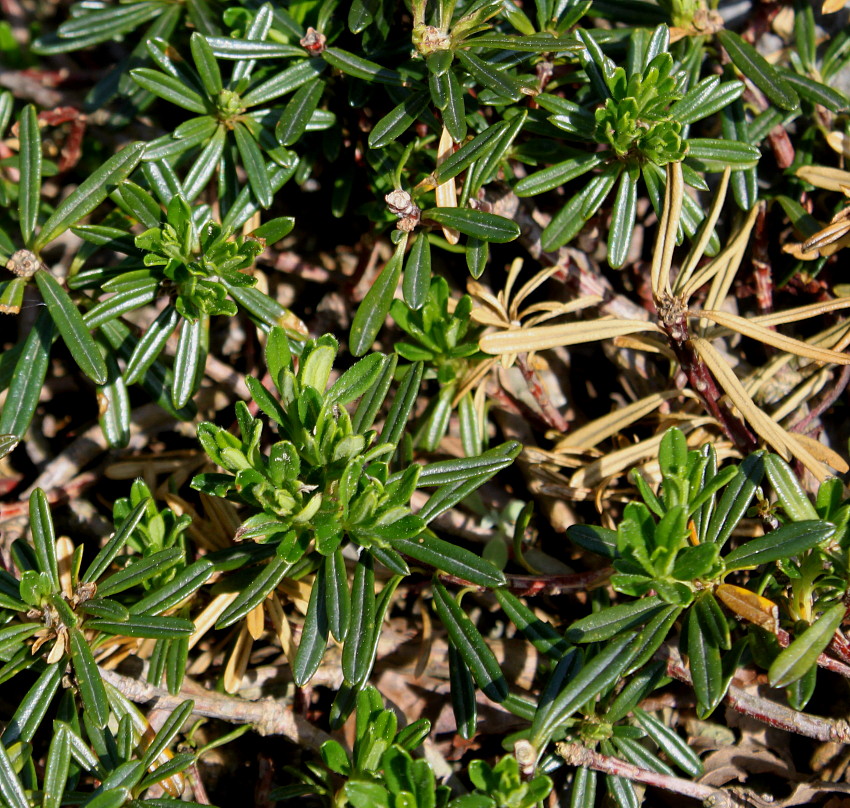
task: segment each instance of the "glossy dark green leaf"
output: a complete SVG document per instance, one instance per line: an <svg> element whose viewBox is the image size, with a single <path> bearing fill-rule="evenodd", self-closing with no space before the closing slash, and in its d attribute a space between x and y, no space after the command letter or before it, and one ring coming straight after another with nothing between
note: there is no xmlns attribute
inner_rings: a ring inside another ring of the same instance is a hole
<svg viewBox="0 0 850 808"><path fill-rule="evenodd" d="M227 128L223 125L219 125L214 131L211 137L200 154L194 162L183 181L183 193L187 202L192 203L205 187L219 165L226 144Z"/></svg>
<svg viewBox="0 0 850 808"><path fill-rule="evenodd" d="M45 310L39 316L23 342L23 347L17 361L0 418L0 434L14 437L19 439L24 436L37 406L46 375L54 330L53 320Z"/></svg>
<svg viewBox="0 0 850 808"><path fill-rule="evenodd" d="M21 113L19 120L20 164L19 197L18 201L20 216L20 224L21 234L25 244L30 244L37 224L38 212L41 192L42 158L41 140L35 107L28 104Z"/></svg>
<svg viewBox="0 0 850 808"><path fill-rule="evenodd" d="M595 805L596 789L596 772L585 767L578 767L575 771L570 789L569 804L569 808L588 808Z"/></svg>
<svg viewBox="0 0 850 808"><path fill-rule="evenodd" d="M375 82L395 86L404 86L404 80L398 72L385 68L378 64L355 54L335 47L327 47L321 55L324 60L333 67L355 78L370 82Z"/></svg>
<svg viewBox="0 0 850 808"><path fill-rule="evenodd" d="M479 586L490 587L503 585L505 581L504 576L493 564L468 550L440 539L426 532L414 539L396 539L392 541L393 548L398 552L415 560Z"/></svg>
<svg viewBox="0 0 850 808"><path fill-rule="evenodd" d="M686 742L671 728L637 706L633 711L639 725L680 769L692 777L700 777L705 771L701 760Z"/></svg>
<svg viewBox="0 0 850 808"><path fill-rule="evenodd" d="M508 123L503 121L489 127L448 157L439 165L433 173L433 184L441 184L458 175L475 161L487 154L488 150L492 145L505 131L508 127Z"/></svg>
<svg viewBox="0 0 850 808"><path fill-rule="evenodd" d="M50 578L54 591L59 592L60 586L55 544L56 539L50 509L46 495L42 489L36 488L29 498L29 506L30 528L39 571L46 573Z"/></svg>
<svg viewBox="0 0 850 808"><path fill-rule="evenodd" d="M133 509L124 519L119 530L114 532L97 554L81 577L81 582L86 583L97 581L104 573L123 547L144 516L150 502L149 498L145 498L136 505ZM105 596L105 592L98 592L101 597Z"/></svg>
<svg viewBox="0 0 850 808"><path fill-rule="evenodd" d="M612 210L610 230L608 240L608 263L613 268L620 268L625 263L631 242L635 222L637 206L637 187L638 171L624 170L621 175L619 185Z"/></svg>
<svg viewBox="0 0 850 808"><path fill-rule="evenodd" d="M32 249L38 251L95 209L102 203L113 188L129 176L139 163L145 150L145 143L135 143L123 149L109 158L77 187L71 194L58 204L55 210L45 223L33 243Z"/></svg>
<svg viewBox="0 0 850 808"><path fill-rule="evenodd" d="M377 379L383 364L384 354L374 353L359 360L352 367L345 371L326 393L324 397L326 402L347 405L361 396L368 390Z"/></svg>
<svg viewBox="0 0 850 808"><path fill-rule="evenodd" d="M520 228L514 221L498 215L468 208L430 208L422 212L423 217L436 222L442 226L448 227L470 236L489 242L504 243L516 239L520 233Z"/></svg>
<svg viewBox="0 0 850 808"><path fill-rule="evenodd" d="M6 802L10 808L30 808L31 804L7 751L4 744L0 743L0 794Z"/></svg>
<svg viewBox="0 0 850 808"><path fill-rule="evenodd" d="M281 116L275 128L275 135L279 143L285 146L289 146L297 142L305 132L311 116L317 107L323 93L325 84L317 79L314 79L300 87L284 108Z"/></svg>
<svg viewBox="0 0 850 808"><path fill-rule="evenodd" d="M522 97L522 88L520 82L504 72L491 63L479 58L468 51L459 49L455 52L458 59L466 70L482 85L501 96L517 101Z"/></svg>
<svg viewBox="0 0 850 808"><path fill-rule="evenodd" d="M96 343L87 327L79 310L56 279L46 269L35 272L36 281L48 311L62 338L75 361L82 371L97 384L105 384L107 380L107 369Z"/></svg>
<svg viewBox="0 0 850 808"><path fill-rule="evenodd" d="M242 96L243 103L248 107L259 105L290 92L319 75L325 68L325 62L319 59L305 59L277 73L271 78L261 83Z"/></svg>
<svg viewBox="0 0 850 808"><path fill-rule="evenodd" d="M175 356L174 369L174 385L172 391L172 401L175 407L182 408L188 403L196 391L200 381L199 375L203 370L206 336L205 332L208 327L208 319L199 316L195 321L184 320L181 328Z"/></svg>
<svg viewBox="0 0 850 808"><path fill-rule="evenodd" d="M363 356L371 347L389 312L393 297L399 281L407 239L406 233L396 246L395 251L361 302L353 320L349 337L350 352L355 356Z"/></svg>
<svg viewBox="0 0 850 808"><path fill-rule="evenodd" d="M209 578L214 570L213 564L208 559L204 558L189 565L169 581L148 594L131 605L129 609L130 614L140 615L144 614L149 615L159 614L177 605L199 589Z"/></svg>
<svg viewBox="0 0 850 808"><path fill-rule="evenodd" d="M71 759L70 742L66 732L60 730L54 733L48 751L42 787L43 791L43 797L42 808L61 808L69 772Z"/></svg>
<svg viewBox="0 0 850 808"><path fill-rule="evenodd" d="M799 107L799 100L794 90L771 64L737 34L728 30L720 30L717 35L719 42L726 50L735 66L761 90L777 106L784 110L793 111Z"/></svg>
<svg viewBox="0 0 850 808"><path fill-rule="evenodd" d="M160 639L169 639L184 636L189 636L194 630L194 622L182 618L142 615L133 615L128 621L119 622L97 619L87 621L86 628L120 636Z"/></svg>
<svg viewBox="0 0 850 808"><path fill-rule="evenodd" d="M742 95L745 89L744 83L738 80L734 80L721 83L720 76L709 76L702 80L688 91L682 98L670 107L669 114L675 120L687 125L706 117L720 110Z"/></svg>
<svg viewBox="0 0 850 808"><path fill-rule="evenodd" d="M458 458L430 463L424 465L418 477L418 486L429 486L460 482L484 473L494 474L512 464L517 444L513 442L507 442L474 457Z"/></svg>
<svg viewBox="0 0 850 808"><path fill-rule="evenodd" d="M486 268L489 258L489 251L488 242L484 240L470 236L467 240L466 251L467 268L474 279L480 278Z"/></svg>
<svg viewBox="0 0 850 808"><path fill-rule="evenodd" d="M839 602L826 609L818 619L781 651L772 664L768 672L768 677L772 687L787 687L804 676L812 667L816 666L818 657L827 647L843 621L846 611L844 604Z"/></svg>
<svg viewBox="0 0 850 808"><path fill-rule="evenodd" d="M293 680L300 686L306 685L314 675L320 664L327 645L329 634L329 623L326 605L326 574L324 564L318 568L312 588L298 649L292 665Z"/></svg>
<svg viewBox="0 0 850 808"><path fill-rule="evenodd" d="M533 746L538 749L542 749L560 725L574 714L576 710L595 696L608 690L619 678L630 657L628 650L634 639L634 634L625 634L607 645L601 652L585 663L575 675L571 676L564 687L560 689L551 701L541 702L531 726L530 739Z"/></svg>
<svg viewBox="0 0 850 808"><path fill-rule="evenodd" d="M104 685L91 650L85 637L79 629L73 628L69 630L71 658L77 683L86 713L94 725L101 729L106 726L110 713L109 705Z"/></svg>
<svg viewBox="0 0 850 808"><path fill-rule="evenodd" d="M733 170L750 168L756 165L760 157L760 153L757 147L737 141L721 139L697 138L692 138L687 141L688 148L687 159L696 164L699 169L705 171L722 171L729 167Z"/></svg>
<svg viewBox="0 0 850 808"><path fill-rule="evenodd" d="M762 453L754 453L742 461L734 478L725 488L718 504L710 520L706 533L706 539L716 543L722 548L749 507L756 490L761 483L764 472L764 461Z"/></svg>
<svg viewBox="0 0 850 808"><path fill-rule="evenodd" d="M292 570L292 565L279 556L275 556L263 567L261 572L252 578L248 586L241 590L238 596L221 615L216 624L216 628L224 628L242 619L274 590L280 582Z"/></svg>
<svg viewBox="0 0 850 808"><path fill-rule="evenodd" d="M204 114L209 111L203 97L192 88L188 86L178 78L150 68L137 68L131 71L132 77L138 84L149 92L180 107L195 113Z"/></svg>
<svg viewBox="0 0 850 808"><path fill-rule="evenodd" d="M31 742L35 735L53 701L54 696L57 692L64 673L64 665L56 663L47 667L30 687L23 699L18 705L12 717L7 724L0 739L7 746L18 741Z"/></svg>
<svg viewBox="0 0 850 808"><path fill-rule="evenodd" d="M348 586L347 572L341 549L337 548L335 552L325 558L323 563L326 569L326 609L328 616L330 631L335 640L342 642L346 638L349 628L351 613L351 597Z"/></svg>
<svg viewBox="0 0 850 808"><path fill-rule="evenodd" d="M471 673L462 655L453 645L449 644L448 648L449 678L451 690L451 700L458 733L462 738L469 739L473 738L476 730L477 720L477 707L474 681Z"/></svg>
<svg viewBox="0 0 850 808"><path fill-rule="evenodd" d="M408 367L401 378L383 427L380 438L380 443L388 443L394 446L398 445L417 398L424 372L424 366L422 362L415 362Z"/></svg>
<svg viewBox="0 0 850 808"><path fill-rule="evenodd" d="M242 159L243 166L247 174L250 186L261 206L266 209L271 206L273 194L264 159L259 146L245 126L238 123L232 128L238 150Z"/></svg>
<svg viewBox="0 0 850 808"><path fill-rule="evenodd" d="M429 73L429 88L432 101L442 111L442 121L454 142L458 143L463 141L467 134L467 128L465 102L465 92L453 70L449 70L441 78Z"/></svg>
<svg viewBox="0 0 850 808"><path fill-rule="evenodd" d="M812 104L818 104L835 113L842 113L847 111L850 106L850 99L841 91L806 76L802 76L789 70L779 68L781 75L790 86L798 93L800 97Z"/></svg>
<svg viewBox="0 0 850 808"><path fill-rule="evenodd" d="M196 31L192 35L190 39L190 46L194 62L199 76L207 93L212 97L216 97L223 88L220 70L209 42L202 34Z"/></svg>
<svg viewBox="0 0 850 808"><path fill-rule="evenodd" d="M173 305L167 305L157 316L136 344L126 366L125 375L125 384L133 384L139 382L159 354L170 336L174 331L180 319L178 312Z"/></svg>
<svg viewBox="0 0 850 808"><path fill-rule="evenodd" d="M773 531L762 537L749 540L724 557L727 570L731 570L757 566L793 556L808 550L829 539L835 534L836 529L834 525L822 521L808 520L788 524Z"/></svg>
<svg viewBox="0 0 850 808"><path fill-rule="evenodd" d="M602 164L604 160L604 155L593 153L583 153L526 176L515 187L515 193L521 197L533 196L554 189Z"/></svg>
<svg viewBox="0 0 850 808"><path fill-rule="evenodd" d="M154 279L142 279L131 284L90 308L83 317L83 321L87 329L94 330L106 322L142 308L154 302L158 289L158 281Z"/></svg>
<svg viewBox="0 0 850 808"><path fill-rule="evenodd" d="M412 93L376 123L369 134L368 141L370 148L379 149L397 140L418 118L428 105L429 95L422 93Z"/></svg>
<svg viewBox="0 0 850 808"><path fill-rule="evenodd" d="M519 630L539 652L555 659L560 659L568 649L569 645L565 638L549 623L540 618L516 596L506 589L497 589L493 592L506 615Z"/></svg>
<svg viewBox="0 0 850 808"><path fill-rule="evenodd" d="M636 601L631 601L602 609L572 623L566 633L566 639L572 642L599 642L607 640L621 633L645 624L658 614L666 609L667 605L656 596L649 596Z"/></svg>
<svg viewBox="0 0 850 808"><path fill-rule="evenodd" d="M433 605L448 633L451 642L465 662L479 687L492 701L500 702L508 695L508 686L503 673L495 656L478 630L456 601L439 582L435 581L433 585Z"/></svg>
<svg viewBox="0 0 850 808"><path fill-rule="evenodd" d="M725 692L719 647L714 638L711 628L703 625L700 617L700 613L695 607L688 612L687 636L687 650L691 677L697 701L697 713L702 718L707 718L719 704Z"/></svg>
<svg viewBox="0 0 850 808"><path fill-rule="evenodd" d="M125 590L157 574L164 572L183 558L184 552L181 547L172 547L141 558L136 557L123 569L111 575L98 584L98 595L102 597L109 597Z"/></svg>
<svg viewBox="0 0 850 808"><path fill-rule="evenodd" d="M342 670L346 681L352 684L359 685L367 678L369 669L369 658L374 632L380 629L376 624L376 608L373 561L369 553L361 552L354 570L351 594L351 611L349 629L342 653Z"/></svg>
<svg viewBox="0 0 850 808"><path fill-rule="evenodd" d="M130 433L130 401L125 383L114 355L108 348L104 353L104 358L107 368L107 382L97 388L98 412L98 420L102 431L110 447L115 448L123 448L129 443Z"/></svg>
<svg viewBox="0 0 850 808"><path fill-rule="evenodd" d="M425 304L430 286L431 272L431 256L430 245L427 234L423 232L418 235L411 249L404 267L404 275L402 285L403 297L405 302L412 310L418 310Z"/></svg>
<svg viewBox="0 0 850 808"><path fill-rule="evenodd" d="M782 460L779 456L772 453L766 453L764 457L764 465L765 473L776 495L778 502L789 519L794 522L818 519L818 513L790 466Z"/></svg>

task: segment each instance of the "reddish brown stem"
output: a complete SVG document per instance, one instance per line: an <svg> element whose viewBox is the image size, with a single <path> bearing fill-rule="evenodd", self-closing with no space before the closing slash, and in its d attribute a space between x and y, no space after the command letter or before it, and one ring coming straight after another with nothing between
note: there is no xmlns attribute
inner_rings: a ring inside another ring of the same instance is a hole
<svg viewBox="0 0 850 808"><path fill-rule="evenodd" d="M540 408L542 416L553 429L563 432L568 431L568 424L561 413L552 405L547 392L538 375L527 361L527 354L517 357L517 365L521 372L530 392Z"/></svg>
<svg viewBox="0 0 850 808"><path fill-rule="evenodd" d="M743 795L739 796L725 790L641 768L615 757L601 754L576 743L558 743L555 750L568 764L588 768L635 782L641 783L695 799L715 808L734 808L753 804Z"/></svg>

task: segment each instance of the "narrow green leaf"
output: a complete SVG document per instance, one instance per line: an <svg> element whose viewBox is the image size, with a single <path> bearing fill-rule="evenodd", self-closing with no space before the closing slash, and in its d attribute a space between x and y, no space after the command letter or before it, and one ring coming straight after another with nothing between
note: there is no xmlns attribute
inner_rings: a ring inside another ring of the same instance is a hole
<svg viewBox="0 0 850 808"><path fill-rule="evenodd" d="M727 570L732 570L753 567L797 555L814 547L832 537L836 531L835 525L822 521L808 520L788 524L762 537L748 541L725 556L724 560Z"/></svg>
<svg viewBox="0 0 850 808"><path fill-rule="evenodd" d="M260 105L294 90L319 75L325 68L325 61L318 59L306 59L285 69L252 89L241 98L246 107L250 107Z"/></svg>
<svg viewBox="0 0 850 808"><path fill-rule="evenodd" d="M178 324L180 317L175 307L169 304L159 313L154 321L137 343L127 363L125 373L125 383L129 385L139 382L155 360Z"/></svg>
<svg viewBox="0 0 850 808"><path fill-rule="evenodd" d="M125 148L108 159L59 204L42 228L32 245L32 249L37 252L100 205L114 187L127 178L139 163L146 147L145 143L136 143Z"/></svg>
<svg viewBox="0 0 850 808"><path fill-rule="evenodd" d="M123 448L129 443L130 433L130 402L126 386L115 357L111 350L107 348L103 351L103 357L107 367L107 382L97 388L98 412L98 420L102 431L110 447L115 448Z"/></svg>
<svg viewBox="0 0 850 808"><path fill-rule="evenodd" d="M348 633L342 651L342 669L346 682L357 686L366 680L369 670L369 656L374 633L380 629L376 622L376 606L373 564L371 554L362 551L356 563L353 577L351 595L351 610Z"/></svg>
<svg viewBox="0 0 850 808"><path fill-rule="evenodd" d="M845 93L823 83L780 67L780 73L787 83L798 93L800 97L812 104L818 104L835 113L845 113L850 105L850 100Z"/></svg>
<svg viewBox="0 0 850 808"><path fill-rule="evenodd" d="M622 172L611 216L611 223L608 240L608 263L613 268L621 268L627 258L635 223L637 202L637 179L639 175L638 171L626 170Z"/></svg>
<svg viewBox="0 0 850 808"><path fill-rule="evenodd" d="M718 39L737 68L758 87L776 106L788 111L796 110L799 106L799 100L794 90L773 66L757 52L753 46L746 42L737 34L728 30L722 30L717 33Z"/></svg>
<svg viewBox="0 0 850 808"><path fill-rule="evenodd" d="M488 242L471 236L467 238L466 251L466 257L467 267L471 276L475 279L480 278L484 271L489 260L489 249Z"/></svg>
<svg viewBox="0 0 850 808"><path fill-rule="evenodd" d="M327 645L329 634L329 624L326 606L326 574L324 564L318 568L312 588L298 649L292 665L293 679L298 686L305 686L314 675L320 664Z"/></svg>
<svg viewBox="0 0 850 808"><path fill-rule="evenodd" d="M341 549L337 548L335 552L325 558L323 563L326 568L326 609L328 616L330 631L335 640L340 642L344 641L348 633L351 615L351 597L348 587L347 572Z"/></svg>
<svg viewBox="0 0 850 808"><path fill-rule="evenodd" d="M35 735L53 701L65 671L65 665L57 663L49 666L40 674L36 682L32 684L2 733L2 743L8 745L18 741L31 742Z"/></svg>
<svg viewBox="0 0 850 808"><path fill-rule="evenodd" d="M19 120L20 164L19 195L20 227L23 240L26 245L30 244L37 224L38 212L41 192L42 156L41 140L35 107L28 104L22 111Z"/></svg>
<svg viewBox="0 0 850 808"><path fill-rule="evenodd" d="M80 630L72 627L69 632L71 656L76 680L86 713L94 725L101 729L105 727L109 718L110 710L105 688L91 650L86 639Z"/></svg>
<svg viewBox="0 0 850 808"><path fill-rule="evenodd" d="M30 528L39 571L48 574L55 592L60 591L60 585L55 545L56 539L49 505L44 491L37 487L30 496L29 503Z"/></svg>
<svg viewBox="0 0 850 808"><path fill-rule="evenodd" d="M220 70L208 40L202 34L195 31L190 38L190 47L198 74L207 93L212 97L217 96L223 88Z"/></svg>
<svg viewBox="0 0 850 808"><path fill-rule="evenodd" d="M23 438L35 412L46 376L54 329L53 321L48 312L44 311L39 316L23 343L23 348L17 361L0 418L0 434L14 437L18 439Z"/></svg>
<svg viewBox="0 0 850 808"><path fill-rule="evenodd" d="M415 362L408 367L401 378L383 427L380 438L380 443L388 443L394 446L398 445L417 398L424 372L424 366L422 362Z"/></svg>
<svg viewBox="0 0 850 808"><path fill-rule="evenodd" d="M604 163L604 155L596 153L582 153L529 175L518 182L514 189L517 196L523 197L534 196L556 188Z"/></svg>
<svg viewBox="0 0 850 808"><path fill-rule="evenodd" d="M136 68L129 72L135 82L149 92L180 107L199 114L204 114L209 111L203 97L188 86L178 78L150 68Z"/></svg>
<svg viewBox="0 0 850 808"><path fill-rule="evenodd" d="M170 639L190 635L195 629L193 621L181 618L143 615L134 615L127 621L117 622L100 619L87 620L85 628L119 636L160 639Z"/></svg>
<svg viewBox="0 0 850 808"><path fill-rule="evenodd" d="M214 570L213 563L204 557L188 566L167 583L159 587L130 606L128 613L138 615L144 614L149 615L159 614L176 606L199 589L209 578Z"/></svg>
<svg viewBox="0 0 850 808"><path fill-rule="evenodd" d="M678 101L672 105L669 111L670 117L684 125L689 124L706 117L722 109L742 95L745 89L744 83L738 79L721 83L720 76L709 76L701 81L692 88Z"/></svg>
<svg viewBox="0 0 850 808"><path fill-rule="evenodd" d="M462 738L469 739L474 738L477 721L477 707L474 682L471 672L462 655L453 644L448 645L449 678L451 690L451 700L458 733Z"/></svg>
<svg viewBox="0 0 850 808"><path fill-rule="evenodd" d="M818 619L781 651L771 665L768 674L771 687L787 687L801 678L817 663L818 656L826 649L842 622L846 613L846 608L843 603L836 603L824 611Z"/></svg>
<svg viewBox="0 0 850 808"><path fill-rule="evenodd" d="M346 405L352 402L364 394L372 385L378 377L386 355L379 353L375 353L362 358L342 374L324 396L325 402Z"/></svg>
<svg viewBox="0 0 850 808"><path fill-rule="evenodd" d="M275 134L278 142L285 146L291 146L299 140L306 130L311 116L321 99L325 86L322 81L315 79L301 86L286 106L275 128Z"/></svg>
<svg viewBox="0 0 850 808"><path fill-rule="evenodd" d="M443 226L455 229L462 233L488 242L503 243L512 241L520 235L520 227L510 219L494 214L468 208L431 208L423 211L422 216Z"/></svg>
<svg viewBox="0 0 850 808"><path fill-rule="evenodd" d="M413 310L418 310L425 304L430 286L431 270L431 252L427 234L423 232L416 239L405 262L402 290L405 303Z"/></svg>
<svg viewBox="0 0 850 808"><path fill-rule="evenodd" d="M199 316L195 321L184 320L180 332L174 363L174 376L175 380L172 392L172 402L176 408L182 408L190 401L198 386L204 363L204 356L205 332L208 327L208 319Z"/></svg>
<svg viewBox="0 0 850 808"><path fill-rule="evenodd" d="M756 490L761 483L764 472L764 462L763 453L759 452L750 455L742 461L734 478L725 488L719 503L711 517L706 533L706 539L716 543L722 548L749 507Z"/></svg>
<svg viewBox="0 0 850 808"><path fill-rule="evenodd" d="M145 498L136 505L133 509L124 519L119 530L114 533L100 550L80 579L83 583L96 582L105 571L123 547L144 516L150 502L150 498ZM103 597L105 593L99 592L99 596Z"/></svg>
<svg viewBox="0 0 850 808"><path fill-rule="evenodd" d="M216 624L216 628L224 628L242 619L269 595L292 569L292 565L279 556L275 556L263 567L261 572L252 578L249 584L220 616Z"/></svg>
<svg viewBox="0 0 850 808"><path fill-rule="evenodd" d="M43 792L42 808L61 808L62 804L71 761L70 741L66 732L61 730L54 732L48 751L42 788Z"/></svg>
<svg viewBox="0 0 850 808"><path fill-rule="evenodd" d="M492 587L504 585L505 581L504 574L490 562L464 548L451 544L426 532L413 539L395 539L391 543L394 550L415 560L479 586Z"/></svg>
<svg viewBox="0 0 850 808"><path fill-rule="evenodd" d="M704 626L700 618L700 612L693 607L688 614L688 631L687 650L691 677L698 705L697 711L700 718L707 718L719 704L725 692L723 681L720 652L710 627Z"/></svg>
<svg viewBox="0 0 850 808"><path fill-rule="evenodd" d="M569 650L569 645L563 636L549 623L542 620L527 606L507 589L495 589L494 593L506 615L539 652L555 659L559 659Z"/></svg>
<svg viewBox="0 0 850 808"><path fill-rule="evenodd" d="M753 167L757 164L761 154L757 147L737 141L721 139L697 138L691 138L686 141L688 148L687 159L703 171L722 171L729 167L734 171Z"/></svg>
<svg viewBox="0 0 850 808"><path fill-rule="evenodd" d="M501 96L517 101L522 97L522 90L520 82L488 62L484 61L468 51L460 49L455 52L458 59L466 70L481 84Z"/></svg>
<svg viewBox="0 0 850 808"><path fill-rule="evenodd" d="M397 245L394 253L360 304L352 323L349 339L351 353L357 357L363 356L371 347L387 316L399 281L408 234L404 234Z"/></svg>
<svg viewBox="0 0 850 808"><path fill-rule="evenodd" d="M428 105L429 95L422 93L412 93L376 123L369 134L368 141L370 148L379 149L395 141L413 124Z"/></svg>
<svg viewBox="0 0 850 808"><path fill-rule="evenodd" d="M764 457L764 468L767 477L785 514L794 522L818 519L818 513L790 466L777 455L768 452Z"/></svg>
<svg viewBox="0 0 850 808"><path fill-rule="evenodd" d="M333 67L353 77L369 82L375 82L395 86L405 86L405 82L400 74L364 58L344 50L334 47L327 47L321 55L324 60Z"/></svg>
<svg viewBox="0 0 850 808"><path fill-rule="evenodd" d="M433 605L448 633L451 642L465 662L479 687L492 701L501 702L508 694L508 686L503 673L495 656L478 630L456 601L439 581L433 581Z"/></svg>
<svg viewBox="0 0 850 808"><path fill-rule="evenodd" d="M572 623L566 633L566 639L572 642L602 642L624 632L645 624L654 617L668 608L667 604L662 601L656 596L649 596L639 600L604 608Z"/></svg>
<svg viewBox="0 0 850 808"><path fill-rule="evenodd" d="M610 643L598 654L583 665L579 671L570 677L565 687L559 690L551 701L541 701L532 723L530 732L532 745L537 749L543 749L554 732L580 707L599 694L604 692L617 682L631 655L627 650L634 640L634 634L625 634Z"/></svg>
<svg viewBox="0 0 850 808"><path fill-rule="evenodd" d="M439 165L433 173L433 184L441 184L458 175L475 161L486 155L492 145L505 131L510 124L503 121L489 127L448 157L444 162Z"/></svg>
<svg viewBox="0 0 850 808"><path fill-rule="evenodd" d="M183 191L186 201L190 203L194 201L207 184L220 163L226 142L227 128L223 125L218 125L212 136L194 162L186 176L183 183Z"/></svg>
<svg viewBox="0 0 850 808"><path fill-rule="evenodd" d="M30 808L31 804L26 795L24 788L4 745L0 742L0 793L10 808Z"/></svg>
<svg viewBox="0 0 850 808"><path fill-rule="evenodd" d="M90 332L87 327L79 310L71 300L67 293L48 270L40 270L35 273L36 281L48 311L62 338L80 369L98 385L106 384L107 379L107 371L105 363Z"/></svg>
<svg viewBox="0 0 850 808"><path fill-rule="evenodd" d="M273 194L264 159L259 146L245 126L238 122L233 129L237 147L243 162L243 166L248 176L250 186L261 206L266 209L271 206Z"/></svg>
<svg viewBox="0 0 850 808"><path fill-rule="evenodd" d="M183 558L184 552L181 547L172 547L141 558L134 557L132 561L123 569L109 576L98 585L98 595L102 597L109 597L127 589L141 582L154 575L164 572Z"/></svg>

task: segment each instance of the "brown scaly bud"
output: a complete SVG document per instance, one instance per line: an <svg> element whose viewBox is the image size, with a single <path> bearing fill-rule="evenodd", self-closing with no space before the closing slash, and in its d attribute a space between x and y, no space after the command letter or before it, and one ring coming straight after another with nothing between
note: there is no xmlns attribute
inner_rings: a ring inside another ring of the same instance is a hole
<svg viewBox="0 0 850 808"><path fill-rule="evenodd" d="M22 249L15 252L6 263L6 269L18 276L24 278L29 278L33 276L38 269L42 268L42 263L38 257L32 252L26 249Z"/></svg>
<svg viewBox="0 0 850 808"><path fill-rule="evenodd" d="M319 56L324 52L326 45L326 36L312 27L308 27L305 36L299 40L301 45L308 52L310 56Z"/></svg>
<svg viewBox="0 0 850 808"><path fill-rule="evenodd" d="M397 229L407 232L411 232L419 224L421 217L421 210L412 200L410 193L403 190L397 189L386 195L385 200L389 210L399 218L397 225Z"/></svg>

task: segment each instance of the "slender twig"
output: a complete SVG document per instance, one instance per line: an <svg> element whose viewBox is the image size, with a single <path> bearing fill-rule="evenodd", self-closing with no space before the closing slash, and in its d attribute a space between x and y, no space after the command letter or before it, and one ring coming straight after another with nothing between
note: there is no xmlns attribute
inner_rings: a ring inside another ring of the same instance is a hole
<svg viewBox="0 0 850 808"><path fill-rule="evenodd" d="M662 789L698 800L715 808L735 808L753 805L750 793L742 793L740 797L730 791L694 782L690 780L643 769L615 757L602 754L576 743L557 743L556 752L570 765L584 767Z"/></svg>
<svg viewBox="0 0 850 808"><path fill-rule="evenodd" d="M841 369L837 379L832 387L825 387L809 404L809 410L808 414L792 425L788 431L802 433L806 430L813 420L821 415L838 400L850 382L850 365L845 365Z"/></svg>
<svg viewBox="0 0 850 808"><path fill-rule="evenodd" d="M737 712L755 719L769 726L822 741L850 742L850 723L843 719L829 719L794 710L786 706L746 691L731 684L725 698L726 704ZM661 658L666 659L668 675L687 684L692 684L691 674L685 667L676 649L668 647L663 649Z"/></svg>
<svg viewBox="0 0 850 808"><path fill-rule="evenodd" d="M552 404L548 394L538 375L527 360L527 355L517 356L517 366L521 372L531 394L540 408L543 417L551 427L563 433L567 431L569 426L565 418Z"/></svg>
<svg viewBox="0 0 850 808"><path fill-rule="evenodd" d="M316 751L330 736L315 727L303 717L294 713L290 707L276 700L266 699L254 702L210 692L191 692L184 689L177 696L173 696L163 689L137 679L129 677L101 668L100 672L104 680L112 685L133 702L147 704L156 709L173 710L189 698L194 701L193 714L220 719L234 724L251 724L260 735L281 735L303 747Z"/></svg>
<svg viewBox="0 0 850 808"><path fill-rule="evenodd" d="M559 575L548 574L530 575L506 574L507 588L514 594L520 597L526 597L546 594L550 595L563 594L568 592L585 591L595 588L608 581L613 571L610 567L580 573ZM480 587L454 575L442 573L438 576L441 581L475 589L479 591L486 591L487 587Z"/></svg>

